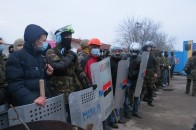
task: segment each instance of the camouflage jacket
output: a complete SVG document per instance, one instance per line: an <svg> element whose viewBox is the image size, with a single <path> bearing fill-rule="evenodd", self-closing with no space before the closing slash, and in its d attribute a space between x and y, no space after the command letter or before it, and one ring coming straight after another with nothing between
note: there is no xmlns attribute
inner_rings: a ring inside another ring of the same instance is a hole
<svg viewBox="0 0 196 130"><path fill-rule="evenodd" d="M87 57L87 54L83 52L80 52L77 54L78 58L78 62L81 63L81 61Z"/></svg>
<svg viewBox="0 0 196 130"><path fill-rule="evenodd" d="M0 55L0 87L4 86L5 83L6 85L5 80L5 59L4 61L5 57L2 53L2 55Z"/></svg>
<svg viewBox="0 0 196 130"><path fill-rule="evenodd" d="M71 92L78 91L88 87L88 80L79 63L77 59L77 55L73 52L63 52L65 53L61 54L60 48L56 47L57 48L49 49L46 54L46 59L49 64L54 68L54 73L50 80L50 83L54 92L58 95L64 93L65 95L65 102L67 103L68 101L68 97ZM75 54L75 59L70 59L70 56Z"/></svg>
<svg viewBox="0 0 196 130"><path fill-rule="evenodd" d="M196 69L196 56L193 56L189 58L184 68L184 71L188 74L190 74L191 70Z"/></svg>

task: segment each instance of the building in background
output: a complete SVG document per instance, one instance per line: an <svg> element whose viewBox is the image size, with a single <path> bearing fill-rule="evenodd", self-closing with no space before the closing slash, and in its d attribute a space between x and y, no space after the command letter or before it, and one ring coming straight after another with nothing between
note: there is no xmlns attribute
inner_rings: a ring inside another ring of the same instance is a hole
<svg viewBox="0 0 196 130"><path fill-rule="evenodd" d="M193 42L193 40L188 40L190 41L184 41L183 44L183 51L175 51L176 63L174 70L174 72L179 74L183 74L183 69L187 62L189 57L193 56L192 55L193 50L196 50L196 43Z"/></svg>

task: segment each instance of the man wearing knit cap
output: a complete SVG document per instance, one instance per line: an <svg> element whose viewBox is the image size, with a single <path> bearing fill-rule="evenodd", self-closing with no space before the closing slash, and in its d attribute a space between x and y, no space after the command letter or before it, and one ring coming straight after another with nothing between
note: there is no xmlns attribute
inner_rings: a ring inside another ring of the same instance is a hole
<svg viewBox="0 0 196 130"><path fill-rule="evenodd" d="M85 39L80 42L81 48L82 50L76 55L78 55L78 59L79 63L89 54L89 50L88 45L89 40Z"/></svg>
<svg viewBox="0 0 196 130"><path fill-rule="evenodd" d="M19 38L15 40L14 43L14 51L17 51L22 49L24 44L24 40L21 38Z"/></svg>

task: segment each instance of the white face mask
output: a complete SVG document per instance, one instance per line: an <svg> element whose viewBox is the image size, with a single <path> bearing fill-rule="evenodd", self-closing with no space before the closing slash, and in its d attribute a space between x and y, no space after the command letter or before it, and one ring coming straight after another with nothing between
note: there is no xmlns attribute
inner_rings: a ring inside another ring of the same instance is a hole
<svg viewBox="0 0 196 130"><path fill-rule="evenodd" d="M134 56L135 56L139 53L133 52L130 53Z"/></svg>
<svg viewBox="0 0 196 130"><path fill-rule="evenodd" d="M91 50L91 54L94 56L100 56L101 55L100 50L99 48L94 48Z"/></svg>

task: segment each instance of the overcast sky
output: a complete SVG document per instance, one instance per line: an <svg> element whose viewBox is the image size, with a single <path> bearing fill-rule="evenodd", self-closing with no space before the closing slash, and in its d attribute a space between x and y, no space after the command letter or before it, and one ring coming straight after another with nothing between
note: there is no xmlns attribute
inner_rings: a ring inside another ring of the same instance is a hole
<svg viewBox="0 0 196 130"><path fill-rule="evenodd" d="M6 42L11 43L16 39L23 36L25 27L29 24L35 24L39 25L48 31L52 30L57 29L66 25L71 24L75 31L73 37L77 38L88 39L95 37L99 38L102 42L107 43L113 43L115 39L117 27L127 17L131 16L144 18L145 17L150 18L156 22L160 22L162 26L162 30L170 35L176 36L177 40L177 45L174 45L176 49L182 50L182 42L185 40L192 40L196 39L196 16L194 12L196 12L196 0L68 0L70 1L64 0L1 0L0 9L0 37L4 38Z"/></svg>

